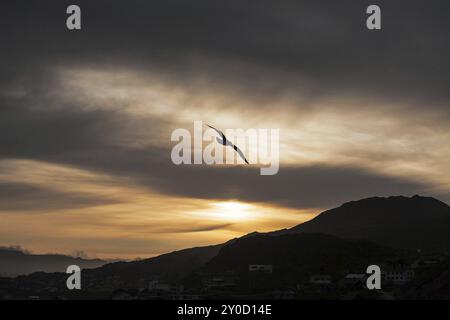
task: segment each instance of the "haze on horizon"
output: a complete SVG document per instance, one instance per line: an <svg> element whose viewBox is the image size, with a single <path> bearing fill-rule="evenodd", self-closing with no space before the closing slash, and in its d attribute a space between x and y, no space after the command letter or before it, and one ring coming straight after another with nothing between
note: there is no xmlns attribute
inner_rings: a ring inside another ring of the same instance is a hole
<svg viewBox="0 0 450 320"><path fill-rule="evenodd" d="M447 36L450 22L445 16L450 4L442 1L377 1L383 12L383 30L374 32L364 29L366 1L285 1L281 3L273 1L163 1L114 3L103 1L77 1L83 12L83 30L70 33L64 26L66 1L8 1L2 3L0 69L0 246L20 245L36 253L52 252L69 253L81 250L100 258L124 258L147 257L187 247L219 243L253 231L266 231L289 227L310 219L320 212L344 202L372 196L407 195L429 195L450 202L450 78L450 43ZM192 129L195 119L223 128L280 128L280 172L273 176L260 176L258 166L176 166L170 161L171 133L176 128Z"/></svg>

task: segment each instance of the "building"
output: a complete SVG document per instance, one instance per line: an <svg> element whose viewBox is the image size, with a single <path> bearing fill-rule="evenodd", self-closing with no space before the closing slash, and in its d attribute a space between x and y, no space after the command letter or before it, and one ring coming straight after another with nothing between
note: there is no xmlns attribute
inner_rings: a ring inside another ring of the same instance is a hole
<svg viewBox="0 0 450 320"><path fill-rule="evenodd" d="M178 294L184 291L184 287L183 285L171 284L161 283L160 284L158 280L154 280L149 283L148 290L151 291L158 291L170 293L174 294Z"/></svg>
<svg viewBox="0 0 450 320"><path fill-rule="evenodd" d="M383 279L388 283L390 283L396 285L402 285L407 283L413 280L415 275L414 270L412 269L407 268L405 269L395 268L393 269L387 270L383 272Z"/></svg>
<svg viewBox="0 0 450 320"><path fill-rule="evenodd" d="M271 274L273 271L273 266L271 265L260 265L254 264L256 265L249 265L249 272L252 273L258 273Z"/></svg>
<svg viewBox="0 0 450 320"><path fill-rule="evenodd" d="M238 276L236 274L229 272L223 272L225 273L216 274L203 278L203 285L205 289L220 289L227 288L236 287L237 285Z"/></svg>

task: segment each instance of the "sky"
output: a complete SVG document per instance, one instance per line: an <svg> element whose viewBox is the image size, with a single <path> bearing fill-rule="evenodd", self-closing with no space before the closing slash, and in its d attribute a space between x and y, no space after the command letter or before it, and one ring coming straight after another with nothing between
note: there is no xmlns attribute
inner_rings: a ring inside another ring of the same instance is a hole
<svg viewBox="0 0 450 320"><path fill-rule="evenodd" d="M382 30L370 31L365 27L367 1L266 1L165 0L139 1L41 1L3 0L0 10L0 245L19 245L35 253L54 252L70 254L82 250L92 257L125 258L148 257L188 247L220 243L253 231L267 231L294 226L310 219L322 211L349 201L374 196L422 194L450 202L450 41L450 4L446 1L376 1L381 8ZM193 130L193 121L202 121L223 129L276 128L280 130L280 170L275 176L260 176L258 165L174 165L169 157L172 149L171 133L178 128ZM82 8L82 30L68 31L65 25L67 6L74 3Z"/></svg>

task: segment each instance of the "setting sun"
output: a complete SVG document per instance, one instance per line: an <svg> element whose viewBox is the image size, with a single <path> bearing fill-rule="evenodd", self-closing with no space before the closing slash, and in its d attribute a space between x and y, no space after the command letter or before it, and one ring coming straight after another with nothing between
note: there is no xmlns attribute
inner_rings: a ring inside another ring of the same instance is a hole
<svg viewBox="0 0 450 320"><path fill-rule="evenodd" d="M233 221L238 220L246 220L252 217L252 212L253 206L249 204L243 203L236 201L227 201L223 202L217 202L212 205L211 215L218 218L225 220L229 220Z"/></svg>

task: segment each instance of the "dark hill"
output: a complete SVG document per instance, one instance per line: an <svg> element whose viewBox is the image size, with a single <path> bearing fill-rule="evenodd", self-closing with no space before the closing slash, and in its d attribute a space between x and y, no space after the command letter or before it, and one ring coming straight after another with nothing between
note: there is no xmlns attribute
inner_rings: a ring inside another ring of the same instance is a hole
<svg viewBox="0 0 450 320"><path fill-rule="evenodd" d="M395 196L386 198L375 197L346 203L339 207L323 212L315 218L292 228L269 233L273 235L319 232L350 239L363 239L389 246L399 248L432 250L450 247L450 207L446 204L433 198L416 196L412 197Z"/></svg>
<svg viewBox="0 0 450 320"><path fill-rule="evenodd" d="M209 246L192 248L176 251L140 261L124 262L119 262L108 264L94 270L89 270L84 274L91 280L95 287L108 287L108 286L125 288L130 287L138 287L142 286L147 287L150 280L158 280L162 282L176 282L188 275L194 270L202 266L207 262L216 256L223 244Z"/></svg>
<svg viewBox="0 0 450 320"><path fill-rule="evenodd" d="M206 264L207 268L215 271L226 270L234 270L242 272L248 271L248 264L270 264L274 266L274 270L287 269L292 268L298 270L307 269L316 273L320 271L332 273L333 270L341 270L350 268L352 264L360 264L366 266L372 263L379 263L393 254L395 250L366 241L342 239L334 236L316 233L309 234L304 233L300 234L290 234L277 236L259 235L240 239L224 246L216 257Z"/></svg>
<svg viewBox="0 0 450 320"><path fill-rule="evenodd" d="M89 259L75 258L70 256L54 254L37 255L24 252L17 250L12 250L8 248L0 248L0 275L7 276L26 275L35 272L65 272L69 265L77 265L84 269L89 268L95 268L104 265L108 261L97 259Z"/></svg>
<svg viewBox="0 0 450 320"><path fill-rule="evenodd" d="M368 265L375 264L380 265L400 258L401 254L396 250L366 241L341 239L337 237L318 233L310 234L303 233L276 236L262 235L255 235L251 237L241 238L232 243L225 245L216 256L194 275L185 281L190 284L200 283L202 275L217 275L231 273L239 275L238 291L247 292L254 292L271 290L282 287L294 287L298 284L308 282L310 275L325 274L330 275L334 280L341 279L346 273L353 272L358 273L365 272ZM273 270L272 274L259 275L248 272L251 264L272 265Z"/></svg>

